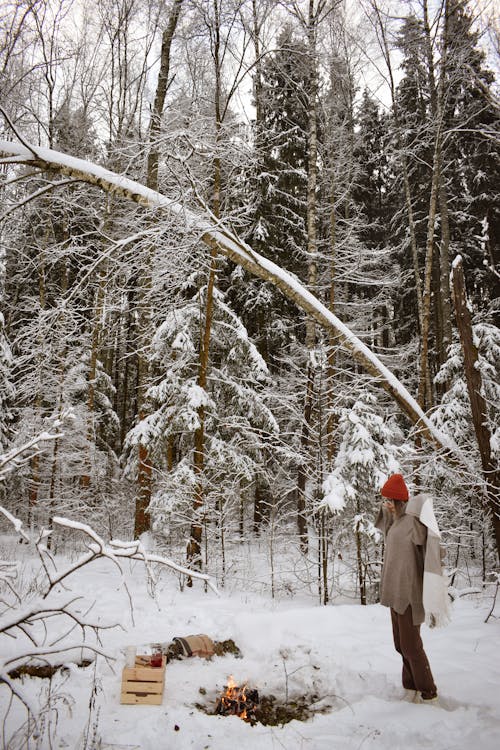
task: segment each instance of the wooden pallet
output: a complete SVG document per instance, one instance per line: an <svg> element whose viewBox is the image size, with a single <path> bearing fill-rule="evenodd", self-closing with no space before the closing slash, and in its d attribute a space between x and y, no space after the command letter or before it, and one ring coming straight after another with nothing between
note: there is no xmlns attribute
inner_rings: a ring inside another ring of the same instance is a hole
<svg viewBox="0 0 500 750"><path fill-rule="evenodd" d="M147 665L149 660L148 657L137 655L135 662L135 667L131 668L124 667L122 674L121 696L120 700L121 704L133 704L158 705L162 704L165 676L166 657L163 657L162 666L153 668Z"/></svg>

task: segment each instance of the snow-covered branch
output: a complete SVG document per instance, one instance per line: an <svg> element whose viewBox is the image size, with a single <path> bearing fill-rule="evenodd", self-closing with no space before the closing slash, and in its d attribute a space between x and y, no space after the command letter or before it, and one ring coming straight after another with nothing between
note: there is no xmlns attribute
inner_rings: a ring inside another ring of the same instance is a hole
<svg viewBox="0 0 500 750"><path fill-rule="evenodd" d="M11 513L1 506L0 507L0 513L4 515L7 520L12 524L16 532L22 536L25 540L29 542L30 538L24 530L22 521L11 514Z"/></svg>
<svg viewBox="0 0 500 750"><path fill-rule="evenodd" d="M15 164L28 164L44 171L51 171L98 186L105 191L132 200L139 204L175 215L208 246L225 256L251 273L275 285L290 299L326 329L333 331L339 343L368 373L372 375L408 416L421 435L462 463L466 463L452 439L437 429L422 410L416 400L394 375L363 342L302 284L292 275L271 261L255 252L232 232L219 223L215 224L209 219L190 210L183 205L122 175L114 173L95 164L50 149L34 146L25 142L0 141L0 154L4 163Z"/></svg>
<svg viewBox="0 0 500 750"><path fill-rule="evenodd" d="M4 454L0 454L0 481L2 481L8 473L29 461L36 455L43 451L44 448L42 444L46 442L50 442L62 437L63 433L59 429L62 423L62 419L57 419L52 426L53 431L45 431L38 434L28 441L19 446L16 446L8 452Z"/></svg>
<svg viewBox="0 0 500 750"><path fill-rule="evenodd" d="M19 584L16 592L16 567L0 560L0 579L7 593L3 611L0 617L0 681L10 689L11 695L23 703L29 712L33 710L12 677L13 671L33 663L60 663L61 658L68 660L85 650L108 657L101 647L100 633L104 630L121 627L119 623L104 623L97 618L89 619L89 614L96 602L88 602L82 608L82 597L68 589L69 578L93 562L105 558L115 564L122 578L124 588L130 598L121 564L122 559L141 561L145 566L160 565L181 574L203 580L217 594L217 589L210 576L185 568L164 557L149 553L139 541L126 542L114 539L108 543L89 525L61 517L54 517L52 521L55 528L61 528L84 536L86 551L73 562L60 566L56 557L50 552L45 543L54 530L41 529L35 546L46 578L38 584L38 593L28 599ZM22 527L22 522L11 513L0 506L0 512L12 525L15 530L29 540Z"/></svg>
<svg viewBox="0 0 500 750"><path fill-rule="evenodd" d="M125 542L118 540L111 540L108 545L89 525L59 517L53 517L53 523L61 527L81 531L92 539L95 544L89 544L89 552L83 557L81 561L77 561L64 571L58 572L57 576L51 575L51 588L73 572L73 570L95 559L105 557L118 564L119 559L139 560L145 564L158 564L183 575L204 581L214 592L218 593L216 586L211 576L184 567L167 558L147 552L143 547L140 541Z"/></svg>

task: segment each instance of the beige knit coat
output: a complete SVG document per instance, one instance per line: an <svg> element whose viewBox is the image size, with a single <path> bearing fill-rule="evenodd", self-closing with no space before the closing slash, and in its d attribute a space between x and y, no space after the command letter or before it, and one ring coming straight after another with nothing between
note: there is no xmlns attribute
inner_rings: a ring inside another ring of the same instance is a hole
<svg viewBox="0 0 500 750"><path fill-rule="evenodd" d="M415 516L404 513L399 518L395 518L383 505L376 520L375 525L385 536L385 552L380 587L380 603L391 608L400 614L404 613L410 604L412 611L412 617L414 625L421 625L425 619L425 613L423 603L423 583L425 550L427 539L427 528Z"/></svg>

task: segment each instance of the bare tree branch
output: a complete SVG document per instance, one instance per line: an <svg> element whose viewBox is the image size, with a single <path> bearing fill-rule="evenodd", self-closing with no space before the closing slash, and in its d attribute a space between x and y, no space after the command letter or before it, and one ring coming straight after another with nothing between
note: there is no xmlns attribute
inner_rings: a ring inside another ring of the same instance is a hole
<svg viewBox="0 0 500 750"><path fill-rule="evenodd" d="M0 215L0 223L4 220L12 213L19 208L24 206L33 200L50 191L57 188L67 186L79 182L78 180L70 179L62 180L55 183L51 183L45 187L41 188L9 208L4 213Z"/></svg>

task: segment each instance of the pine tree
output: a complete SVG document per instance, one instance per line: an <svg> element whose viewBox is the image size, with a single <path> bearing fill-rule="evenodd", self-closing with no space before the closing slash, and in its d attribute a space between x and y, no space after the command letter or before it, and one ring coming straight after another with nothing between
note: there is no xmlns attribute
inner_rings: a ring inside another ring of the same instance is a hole
<svg viewBox="0 0 500 750"><path fill-rule="evenodd" d="M380 351L387 350L389 343L388 325L392 322L392 310L391 297L394 293L399 270L391 258L390 212L388 195L392 178L387 152L389 138L387 118L383 116L376 101L365 90L356 118L356 130L353 147L353 182L350 192L350 204L351 220L345 223L349 238L338 258L339 271L346 283L344 295L345 312L342 317L372 346ZM343 309L341 297L338 308Z"/></svg>
<svg viewBox="0 0 500 750"><path fill-rule="evenodd" d="M465 0L449 0L449 48L445 82L445 120L449 135L446 140L444 157L447 177L451 182L452 203L450 216L453 251L463 258L466 276L473 281L469 293L474 306L485 311L500 292L498 277L490 269L498 263L500 256L500 204L499 200L500 170L500 151L498 147L498 108L492 95L493 74L485 65L485 52L479 45L479 32L475 29L473 11Z"/></svg>
<svg viewBox="0 0 500 750"><path fill-rule="evenodd" d="M447 526L453 530L452 541L456 549L456 565L465 540L469 539L473 555L476 544L470 537L471 526L479 530L486 539L491 539L491 529L484 510L487 500L485 485L488 475L481 477L482 460L472 419L469 391L464 370L463 346L455 340L449 350L449 356L436 377L438 382L445 382L449 385L432 417L438 428L454 436L456 442L470 458L470 467L468 475L457 474L444 464L435 462L431 465L428 480L434 483L441 498L439 505L446 509ZM489 430L489 446L492 466L498 466L500 455L500 336L498 328L486 320L473 325L473 344L477 351L477 367L481 380L481 396L487 406L487 423ZM494 568L496 561L493 543L489 562ZM483 579L486 573L483 562Z"/></svg>
<svg viewBox="0 0 500 750"><path fill-rule="evenodd" d="M248 241L256 250L298 276L302 280L307 279L307 258L306 204L307 182L307 84L306 45L294 35L291 26L287 24L279 36L276 51L264 58L261 67L261 117L258 143L261 148L252 181L255 198L255 209L252 229L248 232ZM256 284L251 280L248 284L246 294L237 309L256 344L271 367L274 360L295 336L303 337L302 325L297 329L297 316L295 308L282 298L271 285Z"/></svg>
<svg viewBox="0 0 500 750"><path fill-rule="evenodd" d="M158 328L153 341L155 369L159 372L158 383L150 387L147 393L151 414L130 431L126 440L129 473L134 471L134 446L139 439L147 446L159 471L150 508L155 528L162 535L173 511L185 518L191 517L190 502L197 479L192 468L193 438L199 423L199 407L202 402L205 408L206 458L204 476L205 502L194 522L211 521L215 511L224 516L226 499L239 497L240 486L250 485L261 470L262 454L267 441L278 432L277 423L267 403L266 387L269 377L267 367L241 322L225 301L221 291L214 290L211 355L212 362L205 389L199 388L197 376L197 356L200 332L200 312L203 308L206 289L202 288L191 300L173 310Z"/></svg>
<svg viewBox="0 0 500 750"><path fill-rule="evenodd" d="M398 430L390 423L386 423L373 393L366 388L351 406L342 409L338 420L339 444L332 469L323 483L323 505L339 517L344 528L354 531L357 565L357 574L361 604L366 604L368 599L368 587L370 582L376 580L375 572L371 567L377 533L372 524L379 498L379 490L388 474L398 471Z"/></svg>
<svg viewBox="0 0 500 750"><path fill-rule="evenodd" d="M431 174L429 167L432 161L432 135L429 130L430 102L429 79L425 56L424 23L413 14L404 19L397 38L398 47L402 55L401 68L403 75L395 92L393 125L397 128L389 153L392 179L388 191L388 200L393 209L390 225L396 260L401 269L405 279L393 297L395 311L394 316L397 323L395 334L399 345L407 344L414 345L416 334L420 335L422 323L422 274L425 264L426 222L429 207L429 199ZM405 176L408 180L407 189L411 195L405 197L403 184ZM411 227L408 215L411 208ZM403 175L401 168L402 162L404 166ZM411 246L414 242L413 253Z"/></svg>

